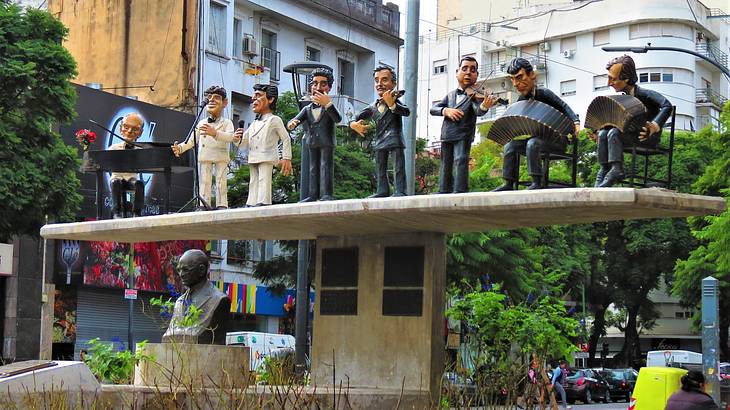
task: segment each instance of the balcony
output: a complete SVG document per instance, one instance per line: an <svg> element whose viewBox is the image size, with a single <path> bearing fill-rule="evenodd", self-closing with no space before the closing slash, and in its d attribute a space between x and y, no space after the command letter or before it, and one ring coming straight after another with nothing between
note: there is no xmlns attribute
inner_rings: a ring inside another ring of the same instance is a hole
<svg viewBox="0 0 730 410"><path fill-rule="evenodd" d="M266 47L261 46L261 65L264 67L269 68L270 72L270 77L271 81L280 81L280 52L276 50Z"/></svg>
<svg viewBox="0 0 730 410"><path fill-rule="evenodd" d="M511 59L484 65L479 69L479 78L480 80L488 77L493 78L510 75L506 72ZM547 71L546 56L526 56L525 58L532 64L534 69L541 72Z"/></svg>
<svg viewBox="0 0 730 410"><path fill-rule="evenodd" d="M728 58L727 54L717 47L710 44L705 43L701 43L696 45L696 52L708 58L718 64L724 67L728 67Z"/></svg>
<svg viewBox="0 0 730 410"><path fill-rule="evenodd" d="M696 88L696 104L712 104L721 110L727 101L727 97L723 96L718 92L710 88Z"/></svg>

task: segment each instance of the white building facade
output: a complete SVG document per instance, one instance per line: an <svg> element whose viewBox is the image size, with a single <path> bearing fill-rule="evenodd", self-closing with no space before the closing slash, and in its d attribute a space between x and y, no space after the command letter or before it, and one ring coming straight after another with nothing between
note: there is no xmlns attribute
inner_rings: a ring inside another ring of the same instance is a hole
<svg viewBox="0 0 730 410"><path fill-rule="evenodd" d="M606 62L622 53L602 51L603 46L655 46L674 47L697 52L728 68L728 20L722 10L709 8L698 0L645 0L639 1L613 0L609 2L576 1L571 4L547 5L523 11L522 19L502 24L474 23L458 28L459 20L451 22L449 29L442 28L421 39L419 77L420 81L419 98L417 136L429 139L431 147L437 147L442 118L428 115L429 106L457 86L455 74L461 56L472 55L480 62L479 82L484 80L493 93L513 101L518 97L512 87L506 69L511 58L519 56L529 59L537 69L539 85L547 87L563 98L583 120L588 104L597 96L615 93L607 85ZM728 80L717 67L700 58L679 52L652 51L645 54L630 54L636 63L640 86L656 90L667 97L676 107L676 130L698 130L707 125L718 125L720 111L728 96ZM479 123L492 121L504 112L505 107L497 107L480 119ZM547 13L534 17L541 9Z"/></svg>

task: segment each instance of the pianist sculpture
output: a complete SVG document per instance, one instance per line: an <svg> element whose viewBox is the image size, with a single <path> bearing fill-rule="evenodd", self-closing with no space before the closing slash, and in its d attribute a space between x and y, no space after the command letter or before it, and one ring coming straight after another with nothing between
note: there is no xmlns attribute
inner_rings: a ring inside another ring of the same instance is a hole
<svg viewBox="0 0 730 410"><path fill-rule="evenodd" d="M249 147L248 162L250 173L249 192L246 207L271 205L272 175L274 165L280 163L282 175L291 175L291 139L283 123L282 119L271 112L275 109L278 96L278 87L273 85L255 84L254 89L252 108L257 117L247 130L237 129L234 135L240 145ZM279 162L279 142L282 146L282 158Z"/></svg>
<svg viewBox="0 0 730 410"><path fill-rule="evenodd" d="M232 121L221 116L222 112L228 103L226 90L222 87L213 85L204 92L207 100L206 110L209 117L200 121L195 130L195 138L197 139L200 182L199 192L201 197L210 205L213 171L215 166L216 194L216 209L224 209L228 208L227 193L227 174L230 157L230 144L234 139L234 127ZM194 139L191 135L185 142L178 144L176 140L172 146L173 153L177 156L193 147L195 143Z"/></svg>
<svg viewBox="0 0 730 410"><path fill-rule="evenodd" d="M125 192L128 190L134 190L135 194L134 198L133 213L134 216L141 216L143 205L144 207L144 183L137 178L138 173L130 173L112 172L110 180L112 207L112 217L115 219L120 218L124 218L128 212L126 208ZM114 144L108 147L108 150L114 150L135 149L140 147L133 145L142 133L144 126L144 121L138 113L130 113L125 116L122 121L120 127L120 132L125 141Z"/></svg>

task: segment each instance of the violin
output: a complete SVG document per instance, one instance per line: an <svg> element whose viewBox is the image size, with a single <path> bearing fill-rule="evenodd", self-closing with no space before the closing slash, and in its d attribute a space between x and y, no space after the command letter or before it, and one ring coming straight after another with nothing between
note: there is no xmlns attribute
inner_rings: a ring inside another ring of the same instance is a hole
<svg viewBox="0 0 730 410"><path fill-rule="evenodd" d="M492 91L483 84L479 85L475 84L466 88L465 92L468 98L473 100L481 104L488 95L493 95ZM509 101L503 98L498 98L495 102L496 105L509 105Z"/></svg>

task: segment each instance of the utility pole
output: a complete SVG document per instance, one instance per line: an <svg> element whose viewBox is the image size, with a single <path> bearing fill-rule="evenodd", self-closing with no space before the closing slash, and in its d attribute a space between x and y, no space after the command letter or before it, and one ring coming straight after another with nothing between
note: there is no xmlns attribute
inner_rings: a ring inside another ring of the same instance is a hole
<svg viewBox="0 0 730 410"><path fill-rule="evenodd" d="M701 302L702 304L702 354L703 372L706 380L705 387L705 392L711 396L717 405L720 405L719 362L719 281L711 276L702 279L701 293L702 292Z"/></svg>
<svg viewBox="0 0 730 410"><path fill-rule="evenodd" d="M405 44L404 75L404 87L407 91L404 97L406 105L410 108L411 115L405 118L404 130L405 132L405 150L407 195L413 195L415 192L415 162L417 110L418 74L419 22L420 0L408 0L407 5L407 20Z"/></svg>

